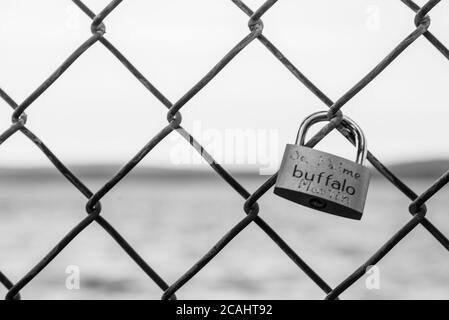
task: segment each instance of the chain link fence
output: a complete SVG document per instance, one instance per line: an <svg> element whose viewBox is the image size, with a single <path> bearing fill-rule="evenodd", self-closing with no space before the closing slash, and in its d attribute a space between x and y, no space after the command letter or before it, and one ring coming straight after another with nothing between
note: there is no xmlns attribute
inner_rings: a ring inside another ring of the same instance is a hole
<svg viewBox="0 0 449 320"><path fill-rule="evenodd" d="M231 0L234 5L249 17L249 33L237 44L201 79L175 103L168 100L105 36L106 29L104 21L124 0L113 0L100 13L95 14L81 0L73 0L74 4L92 20L91 29L92 35L72 53L51 76L20 104L0 88L0 95L13 110L11 126L0 135L0 145L16 133L21 132L42 151L55 167L87 200L86 208L87 216L83 219L69 232L27 274L14 283L0 270L0 281L8 290L6 299L20 299L20 291L32 281L74 239L92 223L98 223L162 291L162 299L176 299L176 292L186 284L241 232L250 224L256 224L291 260L301 270L325 293L327 299L335 299L364 275L368 267L376 264L384 257L408 234L420 224L445 248L449 251L449 240L427 217L426 202L444 187L449 181L449 171L444 174L422 194L418 195L390 171L369 151L366 159L389 181L411 201L408 210L412 218L365 262L338 285L333 288L300 257L259 214L260 210L257 201L275 185L277 174L273 175L253 193L249 192L206 151L197 140L182 127L181 109L242 51L253 41L260 41L266 49L324 104L329 108L329 123L307 142L307 146L313 147L335 128L354 144L353 138L341 126L342 108L385 69L415 41L422 36L445 57L449 60L449 50L428 30L431 23L429 14L442 0L430 0L421 7L410 0L400 0L415 13L415 29L401 42L388 55L354 86L337 100L333 101L288 60L263 33L264 26L261 18L278 0L268 0L253 12L242 0ZM174 131L179 134L209 163L213 170L231 186L243 199L243 218L204 254L202 258L173 283L169 284L150 266L109 222L102 213L101 199L109 192L145 157L163 140ZM156 135L111 179L97 191L92 191L60 161L56 155L31 131L26 127L27 117L25 112L77 59L97 42L101 43L126 68L139 80L142 85L168 109L167 119L169 123Z"/></svg>

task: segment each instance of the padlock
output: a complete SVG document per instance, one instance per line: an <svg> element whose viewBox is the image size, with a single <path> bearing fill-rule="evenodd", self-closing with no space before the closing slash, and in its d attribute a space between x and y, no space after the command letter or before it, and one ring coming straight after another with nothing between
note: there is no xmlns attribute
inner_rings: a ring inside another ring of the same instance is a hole
<svg viewBox="0 0 449 320"><path fill-rule="evenodd" d="M350 118L343 116L341 123L342 127L354 138L357 151L356 162L325 152L304 146L307 131L315 123L329 120L326 112L318 112L311 115L304 120L299 129L296 144L287 144L275 186L274 193L293 202L318 210L332 214L352 219L360 220L362 216L369 186L370 172L363 164L366 158L367 148L365 137L359 126Z"/></svg>

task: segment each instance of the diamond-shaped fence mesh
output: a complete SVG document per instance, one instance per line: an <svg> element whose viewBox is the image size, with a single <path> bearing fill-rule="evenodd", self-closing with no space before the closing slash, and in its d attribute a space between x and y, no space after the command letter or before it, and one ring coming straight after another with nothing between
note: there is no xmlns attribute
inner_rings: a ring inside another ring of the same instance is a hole
<svg viewBox="0 0 449 320"><path fill-rule="evenodd" d="M415 12L415 21L416 28L364 77L360 81L337 100L333 101L288 60L263 33L264 26L261 18L278 0L268 0L254 12L242 0L232 0L233 4L249 17L249 33L226 54L214 67L177 101L172 104L105 36L106 29L103 20L121 4L124 0L114 0L98 14L93 13L81 0L73 0L76 6L92 19L91 31L92 35L83 43L32 93L20 105L0 87L0 95L13 109L11 126L0 135L0 145L12 136L20 132L30 139L51 162L54 166L87 200L86 209L87 215L51 249L46 256L16 283L11 282L0 270L0 281L8 290L6 299L19 299L21 290L26 286L63 251L65 247L92 223L98 223L162 291L162 299L176 299L176 292L200 272L227 245L250 224L256 224L292 261L303 272L326 294L326 299L335 299L365 274L367 267L377 263L408 234L420 224L444 247L449 251L449 240L427 217L426 202L443 188L449 182L449 171L444 174L422 194L418 195L397 177L369 151L366 158L378 171L410 200L409 212L412 218L364 263L337 286L332 289L278 234L259 214L260 209L257 202L276 182L277 174L272 176L254 192L250 193L205 150L182 126L181 109L242 51L253 41L259 41L306 87L329 108L328 116L331 121L313 137L308 141L307 146L312 147L334 129L339 130L349 141L354 142L352 138L341 126L342 108L385 69L415 41L423 36L445 57L449 60L449 50L428 30L431 22L429 14L442 0L430 0L421 7L410 0L400 1ZM238 193L242 196L243 218L205 253L195 264L173 283L169 284L161 278L108 221L102 213L101 199L109 192L145 157L163 140L174 131L178 132L210 165L214 171ZM168 109L167 119L169 123L156 135L111 179L97 191L92 191L60 161L56 155L31 131L26 126L27 118L25 111L82 55L98 41L126 68Z"/></svg>

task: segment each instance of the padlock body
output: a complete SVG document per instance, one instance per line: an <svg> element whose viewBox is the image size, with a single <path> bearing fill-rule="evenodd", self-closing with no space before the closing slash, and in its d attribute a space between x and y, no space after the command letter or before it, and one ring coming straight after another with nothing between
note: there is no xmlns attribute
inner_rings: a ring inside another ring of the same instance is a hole
<svg viewBox="0 0 449 320"><path fill-rule="evenodd" d="M362 216L369 185L370 175L369 169L364 166L344 158L318 150L302 146L289 144L286 148L275 186L274 193L282 197L302 205L321 211L348 218L360 220Z"/></svg>

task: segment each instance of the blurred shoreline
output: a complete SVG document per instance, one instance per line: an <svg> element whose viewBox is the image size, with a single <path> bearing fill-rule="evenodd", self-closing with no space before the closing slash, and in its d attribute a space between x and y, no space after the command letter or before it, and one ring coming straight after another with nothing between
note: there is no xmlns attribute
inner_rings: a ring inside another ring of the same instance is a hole
<svg viewBox="0 0 449 320"><path fill-rule="evenodd" d="M213 170L207 167L201 168L194 168L188 169L185 165L178 168L162 167L147 167L136 167L129 175L130 179L184 179L210 179L217 175ZM387 164L386 167L397 176L403 178L413 178L422 179L437 178L445 172L449 170L449 159L435 159L424 161L412 161L408 162ZM0 167L0 179L13 180L19 179L23 180L34 179L53 179L62 175L52 166L46 167ZM90 179L109 177L122 168L123 164L111 164L103 165L94 164L90 165L69 165L68 168L77 176L81 178L92 178ZM252 169L242 168L236 169L231 166L225 166L225 169L229 171L235 178L259 179L270 177L267 175L260 175L257 168ZM372 174L373 180L382 177L378 171L369 164Z"/></svg>

